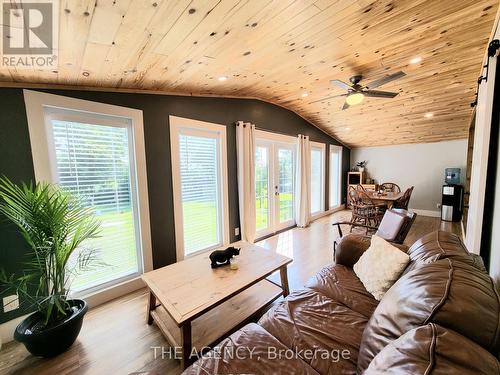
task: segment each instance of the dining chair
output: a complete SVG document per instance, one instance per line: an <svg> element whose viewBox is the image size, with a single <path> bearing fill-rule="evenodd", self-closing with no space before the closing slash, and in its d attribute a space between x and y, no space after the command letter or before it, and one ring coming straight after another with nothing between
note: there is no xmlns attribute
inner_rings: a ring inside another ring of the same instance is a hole
<svg viewBox="0 0 500 375"><path fill-rule="evenodd" d="M382 202L376 202L373 197L374 191L368 191L365 189L360 185L357 185L361 187L362 188L357 190L361 192L360 197L363 201L364 203L374 205L378 207L379 211L383 211L381 212L382 216L388 208L386 203Z"/></svg>
<svg viewBox="0 0 500 375"><path fill-rule="evenodd" d="M357 184L355 188L356 190L361 191L366 191L366 190L361 184Z"/></svg>
<svg viewBox="0 0 500 375"><path fill-rule="evenodd" d="M343 236L341 225L351 225L351 232L353 226L366 227L380 237L394 244L403 244L403 243L413 224L417 216L416 213L401 209L388 209L385 213L378 227L371 226L367 226L363 224L356 223L352 224L351 222L345 221L333 223L332 225L337 226L340 238L344 237ZM337 239L334 242L334 257L337 244ZM371 237L366 235L363 237Z"/></svg>
<svg viewBox="0 0 500 375"><path fill-rule="evenodd" d="M388 191L396 193L400 193L401 192L401 188L395 183L389 182L385 182L381 184L379 188L381 190Z"/></svg>
<svg viewBox="0 0 500 375"><path fill-rule="evenodd" d="M411 196L412 192L413 192L414 186L411 186L413 187L407 189L403 195L403 196L398 199L394 201L393 208L402 209L407 210Z"/></svg>
<svg viewBox="0 0 500 375"><path fill-rule="evenodd" d="M351 189L349 192L349 196L352 208L352 214L350 222L351 224L351 228L357 224L360 224L366 226L366 234L369 230L368 227L377 227L383 217L385 210L383 206L375 204L365 191Z"/></svg>

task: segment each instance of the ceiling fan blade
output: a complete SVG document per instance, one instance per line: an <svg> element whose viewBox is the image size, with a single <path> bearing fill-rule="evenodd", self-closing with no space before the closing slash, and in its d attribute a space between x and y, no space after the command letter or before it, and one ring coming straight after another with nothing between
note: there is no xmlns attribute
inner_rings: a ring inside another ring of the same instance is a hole
<svg viewBox="0 0 500 375"><path fill-rule="evenodd" d="M308 104L317 103L315 102L320 102L330 99L340 97L344 97L348 95L347 93L345 94L343 94L326 97L315 101L313 101Z"/></svg>
<svg viewBox="0 0 500 375"><path fill-rule="evenodd" d="M401 71L394 73L380 79L374 81L364 86L368 89L373 89L383 85L394 80L404 77L407 74L402 71Z"/></svg>
<svg viewBox="0 0 500 375"><path fill-rule="evenodd" d="M345 110L349 108L350 107L348 103L346 102L345 102L342 108L342 110Z"/></svg>
<svg viewBox="0 0 500 375"><path fill-rule="evenodd" d="M348 90L352 88L350 85L342 81L335 79L334 80L330 80L330 83L339 87L345 90Z"/></svg>
<svg viewBox="0 0 500 375"><path fill-rule="evenodd" d="M370 90L366 90L368 91L363 91L363 94L368 97L388 98L393 98L399 94L400 93L382 91Z"/></svg>

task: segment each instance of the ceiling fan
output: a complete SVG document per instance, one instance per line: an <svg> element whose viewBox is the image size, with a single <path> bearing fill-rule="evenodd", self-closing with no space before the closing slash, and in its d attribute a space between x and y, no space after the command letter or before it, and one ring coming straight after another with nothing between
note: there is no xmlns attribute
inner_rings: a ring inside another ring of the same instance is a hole
<svg viewBox="0 0 500 375"><path fill-rule="evenodd" d="M344 110L354 105L360 104L364 99L364 97L393 98L398 95L398 93L373 90L373 89L400 78L407 75L402 71L400 71L374 81L364 86L360 85L359 82L363 79L362 75L356 75L350 78L351 85L339 80L331 80L330 83L348 91L344 94L326 97L309 103L311 104L338 97L347 97L341 110Z"/></svg>

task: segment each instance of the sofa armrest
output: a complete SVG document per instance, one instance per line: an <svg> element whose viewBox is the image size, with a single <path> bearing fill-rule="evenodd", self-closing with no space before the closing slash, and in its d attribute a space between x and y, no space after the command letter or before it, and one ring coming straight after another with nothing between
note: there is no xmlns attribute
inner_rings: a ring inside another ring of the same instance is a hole
<svg viewBox="0 0 500 375"><path fill-rule="evenodd" d="M335 252L335 263L343 265L352 268L359 259L364 252L369 248L371 242L370 237L354 234L350 234L341 238L337 244Z"/></svg>

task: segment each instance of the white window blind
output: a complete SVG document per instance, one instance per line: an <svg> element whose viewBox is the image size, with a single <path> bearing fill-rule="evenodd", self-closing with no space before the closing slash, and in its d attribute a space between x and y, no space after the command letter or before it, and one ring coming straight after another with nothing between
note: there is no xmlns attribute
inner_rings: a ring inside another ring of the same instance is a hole
<svg viewBox="0 0 500 375"><path fill-rule="evenodd" d="M324 211L324 145L314 146L316 145L311 145L311 203L310 208L311 214L315 214Z"/></svg>
<svg viewBox="0 0 500 375"><path fill-rule="evenodd" d="M67 120L63 117L52 116L50 122L53 139L55 162L59 184L73 193L83 198L85 204L92 208L101 223L101 232L99 238L88 241L85 245L97 250L99 265L77 275L71 286L74 291L84 290L129 277L138 273L142 268L139 255L140 247L136 241L139 236L137 226L137 210L134 197L135 185L133 175L133 161L130 150L130 128L119 121L112 126Z"/></svg>
<svg viewBox="0 0 500 375"><path fill-rule="evenodd" d="M221 187L219 167L219 142L215 133L199 131L193 132L188 129L179 133L179 154L181 185L181 198L183 222L184 251L186 255L202 250L219 246L223 244L222 221L221 216L222 212L220 198Z"/></svg>

